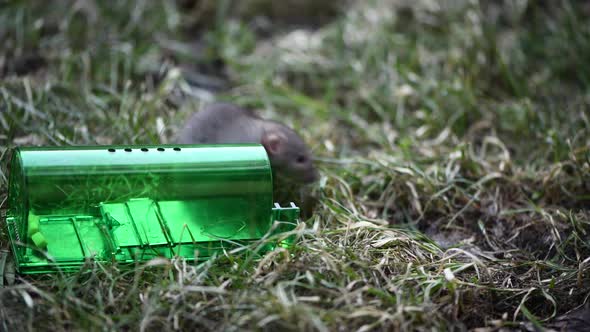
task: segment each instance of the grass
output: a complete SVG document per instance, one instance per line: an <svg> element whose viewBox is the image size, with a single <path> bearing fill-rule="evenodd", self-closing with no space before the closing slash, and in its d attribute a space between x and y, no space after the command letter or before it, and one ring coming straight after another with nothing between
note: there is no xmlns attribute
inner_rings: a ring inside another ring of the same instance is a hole
<svg viewBox="0 0 590 332"><path fill-rule="evenodd" d="M0 289L2 328L62 330L188 330L402 330L529 329L553 326L560 316L589 302L590 209L590 7L583 1L526 1L504 2L452 1L372 1L355 4L318 29L292 29L273 20L271 36L259 32L250 17L232 17L220 7L208 28L195 28L194 17L170 1L136 1L90 7L74 1L43 2L9 1L0 8L0 68L0 140L2 165L8 160L7 148L19 145L120 144L165 142L178 130L184 118L210 100L223 99L261 110L261 115L283 121L298 130L314 150L323 178L310 189L317 201L312 213L298 228L299 242L291 251L277 250L256 261L238 253L196 265L160 259L131 270L108 266L90 266L77 274L19 277L16 284ZM0 201L6 209L6 168L0 175ZM5 234L0 241L7 248Z"/></svg>

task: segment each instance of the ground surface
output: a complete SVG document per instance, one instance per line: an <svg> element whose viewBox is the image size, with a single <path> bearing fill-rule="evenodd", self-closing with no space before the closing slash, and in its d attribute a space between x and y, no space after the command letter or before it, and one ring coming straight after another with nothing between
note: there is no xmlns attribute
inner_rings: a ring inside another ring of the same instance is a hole
<svg viewBox="0 0 590 332"><path fill-rule="evenodd" d="M555 327L565 313L584 305L590 294L590 60L590 6L584 1L372 1L346 8L334 18L333 8L319 8L301 13L274 9L269 20L218 5L201 16L198 4L140 0L106 5L70 1L42 2L8 1L0 6L0 154L5 167L8 146L36 144L53 145L163 142L170 138L186 116L216 97L260 110L261 115L283 121L297 129L313 148L323 177L311 190L319 200L310 218L298 229L300 241L290 253L272 252L257 262L233 255L193 267L180 261L152 263L150 267L127 270L92 268L78 274L19 278L15 285L0 289L1 328L40 328L50 330L118 330L128 328L154 330L257 330L459 330L479 328L532 330L535 326ZM6 167L0 175L0 201L6 209ZM319 14L311 19L281 20L281 16L306 15Z"/></svg>

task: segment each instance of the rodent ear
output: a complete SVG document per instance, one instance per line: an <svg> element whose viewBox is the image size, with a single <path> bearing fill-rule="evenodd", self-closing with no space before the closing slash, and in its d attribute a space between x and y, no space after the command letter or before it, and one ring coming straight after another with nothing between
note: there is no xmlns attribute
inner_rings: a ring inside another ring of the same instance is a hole
<svg viewBox="0 0 590 332"><path fill-rule="evenodd" d="M265 148L269 154L274 154L272 155L280 154L283 150L287 142L287 138L284 134L274 131L269 132L265 132L262 138L262 143Z"/></svg>

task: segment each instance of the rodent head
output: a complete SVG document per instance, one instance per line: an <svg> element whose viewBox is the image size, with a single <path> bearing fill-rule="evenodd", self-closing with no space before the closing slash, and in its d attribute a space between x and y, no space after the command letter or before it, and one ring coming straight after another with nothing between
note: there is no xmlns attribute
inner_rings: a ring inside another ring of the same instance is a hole
<svg viewBox="0 0 590 332"><path fill-rule="evenodd" d="M315 182L318 178L318 173L313 164L311 153L308 148L299 135L290 129L279 124L273 123L263 130L262 143L268 154L273 168L280 174L285 176L294 181L306 183Z"/></svg>

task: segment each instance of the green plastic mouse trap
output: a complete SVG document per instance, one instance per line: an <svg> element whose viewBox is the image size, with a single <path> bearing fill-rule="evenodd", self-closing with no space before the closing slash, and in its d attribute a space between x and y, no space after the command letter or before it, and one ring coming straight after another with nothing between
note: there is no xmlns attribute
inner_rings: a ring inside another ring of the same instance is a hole
<svg viewBox="0 0 590 332"><path fill-rule="evenodd" d="M120 146L18 148L14 150L10 164L8 210L6 222L17 271L21 273L43 273L78 269L89 260L129 263L148 260L157 257L183 257L189 261L204 260L223 250L257 241L272 232L292 231L299 219L299 208L292 203L288 208L273 204L272 174L270 163L265 150L261 145L241 144L240 145ZM272 243L264 247L268 250L276 246ZM279 221L279 227L271 227L275 221Z"/></svg>

